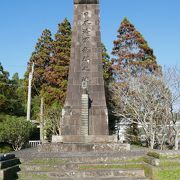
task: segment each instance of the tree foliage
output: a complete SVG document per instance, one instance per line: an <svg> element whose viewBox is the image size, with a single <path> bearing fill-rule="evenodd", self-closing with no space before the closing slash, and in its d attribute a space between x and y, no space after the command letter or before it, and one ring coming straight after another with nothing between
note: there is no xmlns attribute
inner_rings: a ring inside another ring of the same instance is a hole
<svg viewBox="0 0 180 180"><path fill-rule="evenodd" d="M105 90L106 102L108 111L109 125L110 134L113 134L115 130L115 126L116 118L117 118L113 112L113 103L111 95L112 95L110 90L109 89L109 84L113 82L111 81L114 81L113 74L112 62L106 48L104 44L102 44L102 54L103 70L103 74L105 85Z"/></svg>
<svg viewBox="0 0 180 180"><path fill-rule="evenodd" d="M60 103L61 107L63 105L65 100L67 87L68 76L70 59L71 41L71 34L72 34L70 22L65 18L63 22L58 25L58 30L56 34L55 33L55 38L52 44L52 53L51 62L49 66L45 69L45 76L47 84L47 87L45 87L44 92L46 96L45 99L46 103L51 103L52 104L56 101ZM48 92L49 96L47 94Z"/></svg>
<svg viewBox="0 0 180 180"><path fill-rule="evenodd" d="M8 89L7 89L9 82L9 74L8 72L4 70L3 66L2 66L0 62L0 111L2 111L6 108L7 102L8 96L7 98L8 94Z"/></svg>
<svg viewBox="0 0 180 180"><path fill-rule="evenodd" d="M121 117L123 121L127 121L131 124L136 124L141 126L145 135L147 143L152 149L156 146L159 147L163 147L164 143L168 139L168 135L170 128L171 118L170 109L171 93L170 91L164 82L163 78L157 76L152 74L150 75L142 72L140 77L132 77L130 74L127 80L128 85L124 87L125 89L123 89L120 83L115 83L117 84L112 85L112 91L114 95L114 99L116 103L116 110L117 114ZM128 87L128 91L126 89Z"/></svg>
<svg viewBox="0 0 180 180"><path fill-rule="evenodd" d="M11 116L7 116L7 118L5 121L1 122L0 129L0 142L6 142L12 145L13 148L16 152L16 150L20 150L28 141L33 131L34 127L31 123L25 120L25 118L19 118Z"/></svg>
<svg viewBox="0 0 180 180"><path fill-rule="evenodd" d="M146 72L146 73L150 75L153 74L161 75L161 70L156 61L156 58L154 54L152 49L149 46L147 42L143 37L140 32L138 32L132 23L126 18L124 18L124 19L121 23L119 30L118 28L118 33L117 38L114 42L114 46L112 52L113 57L112 62L113 72L113 76L115 79L116 83L118 83L119 88L121 87L123 91L128 94L129 87L128 89L129 82L128 82L130 77L128 76L136 77L140 77L142 73ZM138 140L138 130L137 123L132 123L129 127L128 131L131 132L131 136L135 138L132 138ZM134 142L137 143L139 142Z"/></svg>
<svg viewBox="0 0 180 180"><path fill-rule="evenodd" d="M110 81L112 81L113 77L112 64L111 59L110 61L110 57L104 44L102 44L102 52L103 68L103 75L105 83L106 86Z"/></svg>
<svg viewBox="0 0 180 180"><path fill-rule="evenodd" d="M61 135L61 119L62 115L61 110L62 112L62 107L60 107L58 103L54 103L51 107L52 108L45 107L45 112L44 117L46 120L44 127L45 131L47 132L47 136L49 137L53 135Z"/></svg>
<svg viewBox="0 0 180 180"><path fill-rule="evenodd" d="M39 38L37 43L36 44L34 52L33 52L29 62L27 71L25 75L26 79L26 84L28 84L28 75L31 71L32 65L34 62L34 69L32 85L32 93L34 97L34 95L38 95L41 93L42 87L45 83L46 85L45 73L45 69L48 68L51 62L51 57L52 51L51 46L53 41L51 33L51 31L47 29L45 29L42 33L41 37Z"/></svg>
<svg viewBox="0 0 180 180"><path fill-rule="evenodd" d="M0 63L0 113L10 114L12 115L23 116L25 112L25 95L24 91L23 80L19 79L18 73L14 74L12 78L13 79L9 79L9 74L8 72L4 70L3 66Z"/></svg>
<svg viewBox="0 0 180 180"><path fill-rule="evenodd" d="M147 72L156 72L160 70L158 64L157 66L156 58L153 53L153 50L149 47L147 42L143 37L136 29L132 23L126 18L125 17L118 30L117 40L114 41L114 47L112 53L114 56L113 63L113 67L118 78L122 78L125 76L127 68L131 68L131 73L135 75L142 69L147 70Z"/></svg>
<svg viewBox="0 0 180 180"><path fill-rule="evenodd" d="M34 51L32 55L28 64L28 69L25 76L26 78L26 84L28 80L28 73L30 73L33 62L35 63L34 69L32 87L32 95L33 99L38 99L37 96L44 97L45 103L50 107L53 103L57 102L61 105L63 105L65 99L66 93L68 75L70 58L71 38L71 26L70 22L66 19L58 25L58 30L53 40L50 30L46 29L43 32L37 43ZM34 103L38 101L33 100ZM32 103L36 106L36 104Z"/></svg>

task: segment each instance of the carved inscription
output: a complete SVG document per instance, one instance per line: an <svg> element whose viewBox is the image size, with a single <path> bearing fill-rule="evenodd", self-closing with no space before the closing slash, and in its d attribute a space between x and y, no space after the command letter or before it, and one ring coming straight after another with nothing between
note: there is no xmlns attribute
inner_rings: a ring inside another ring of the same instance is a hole
<svg viewBox="0 0 180 180"><path fill-rule="evenodd" d="M90 57L90 42L91 34L90 36L91 30L91 22L89 17L90 13L90 12L87 11L86 13L86 11L82 13L82 19L81 17L82 22L81 27L81 68L82 74L81 81L82 85L86 80L87 84L89 80L88 76L88 72L90 69L89 64L91 60Z"/></svg>

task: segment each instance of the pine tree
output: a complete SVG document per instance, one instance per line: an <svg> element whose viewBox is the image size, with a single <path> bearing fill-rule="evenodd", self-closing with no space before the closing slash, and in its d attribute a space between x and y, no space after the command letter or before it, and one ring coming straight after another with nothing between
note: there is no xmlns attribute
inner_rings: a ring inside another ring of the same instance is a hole
<svg viewBox="0 0 180 180"><path fill-rule="evenodd" d="M55 39L52 44L52 54L51 63L45 71L45 75L47 83L47 85L44 89L44 94L46 97L46 103L51 103L55 101L60 103L61 107L63 105L65 100L67 87L68 77L70 59L71 39L71 33L72 35L71 29L71 25L69 21L65 18L63 22L58 25L58 30L56 34L55 35Z"/></svg>
<svg viewBox="0 0 180 180"><path fill-rule="evenodd" d="M126 18L125 17L118 30L117 40L114 41L114 47L112 53L115 57L113 60L113 67L116 73L121 75L122 78L128 69L130 69L132 74L137 75L137 73L141 71L142 69L147 71L147 73L159 72L160 68L157 64L156 59L156 58L153 53L153 50L149 47L147 42L143 37L136 29L132 23Z"/></svg>
<svg viewBox="0 0 180 180"><path fill-rule="evenodd" d="M51 45L53 41L52 37L50 30L46 29L42 32L42 34L40 38L39 38L34 51L32 54L32 55L28 64L28 69L25 76L26 76L26 80L27 80L29 72L31 72L32 63L34 62L35 65L34 68L33 80L32 85L33 95L39 95L42 88L42 84L43 86L46 82L44 72L45 74L45 69L49 67L50 64L52 51L51 50Z"/></svg>

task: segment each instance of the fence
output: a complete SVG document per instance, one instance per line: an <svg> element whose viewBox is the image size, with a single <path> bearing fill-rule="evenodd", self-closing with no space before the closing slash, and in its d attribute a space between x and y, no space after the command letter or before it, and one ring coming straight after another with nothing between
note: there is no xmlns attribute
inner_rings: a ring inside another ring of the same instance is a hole
<svg viewBox="0 0 180 180"><path fill-rule="evenodd" d="M43 143L39 140L37 141L29 141L29 146L32 147L36 147L41 144Z"/></svg>

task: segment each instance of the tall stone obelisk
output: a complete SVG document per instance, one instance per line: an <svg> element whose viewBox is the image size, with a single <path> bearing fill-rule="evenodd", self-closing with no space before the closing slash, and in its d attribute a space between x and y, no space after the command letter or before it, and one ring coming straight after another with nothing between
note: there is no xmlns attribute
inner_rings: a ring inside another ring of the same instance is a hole
<svg viewBox="0 0 180 180"><path fill-rule="evenodd" d="M65 104L63 112L62 124L62 136L65 135L85 136L90 135L108 135L108 116L106 103L105 96L104 81L103 77L102 54L102 50L100 32L99 0L74 0L74 17L72 38L71 55L69 74L68 83L67 95Z"/></svg>

